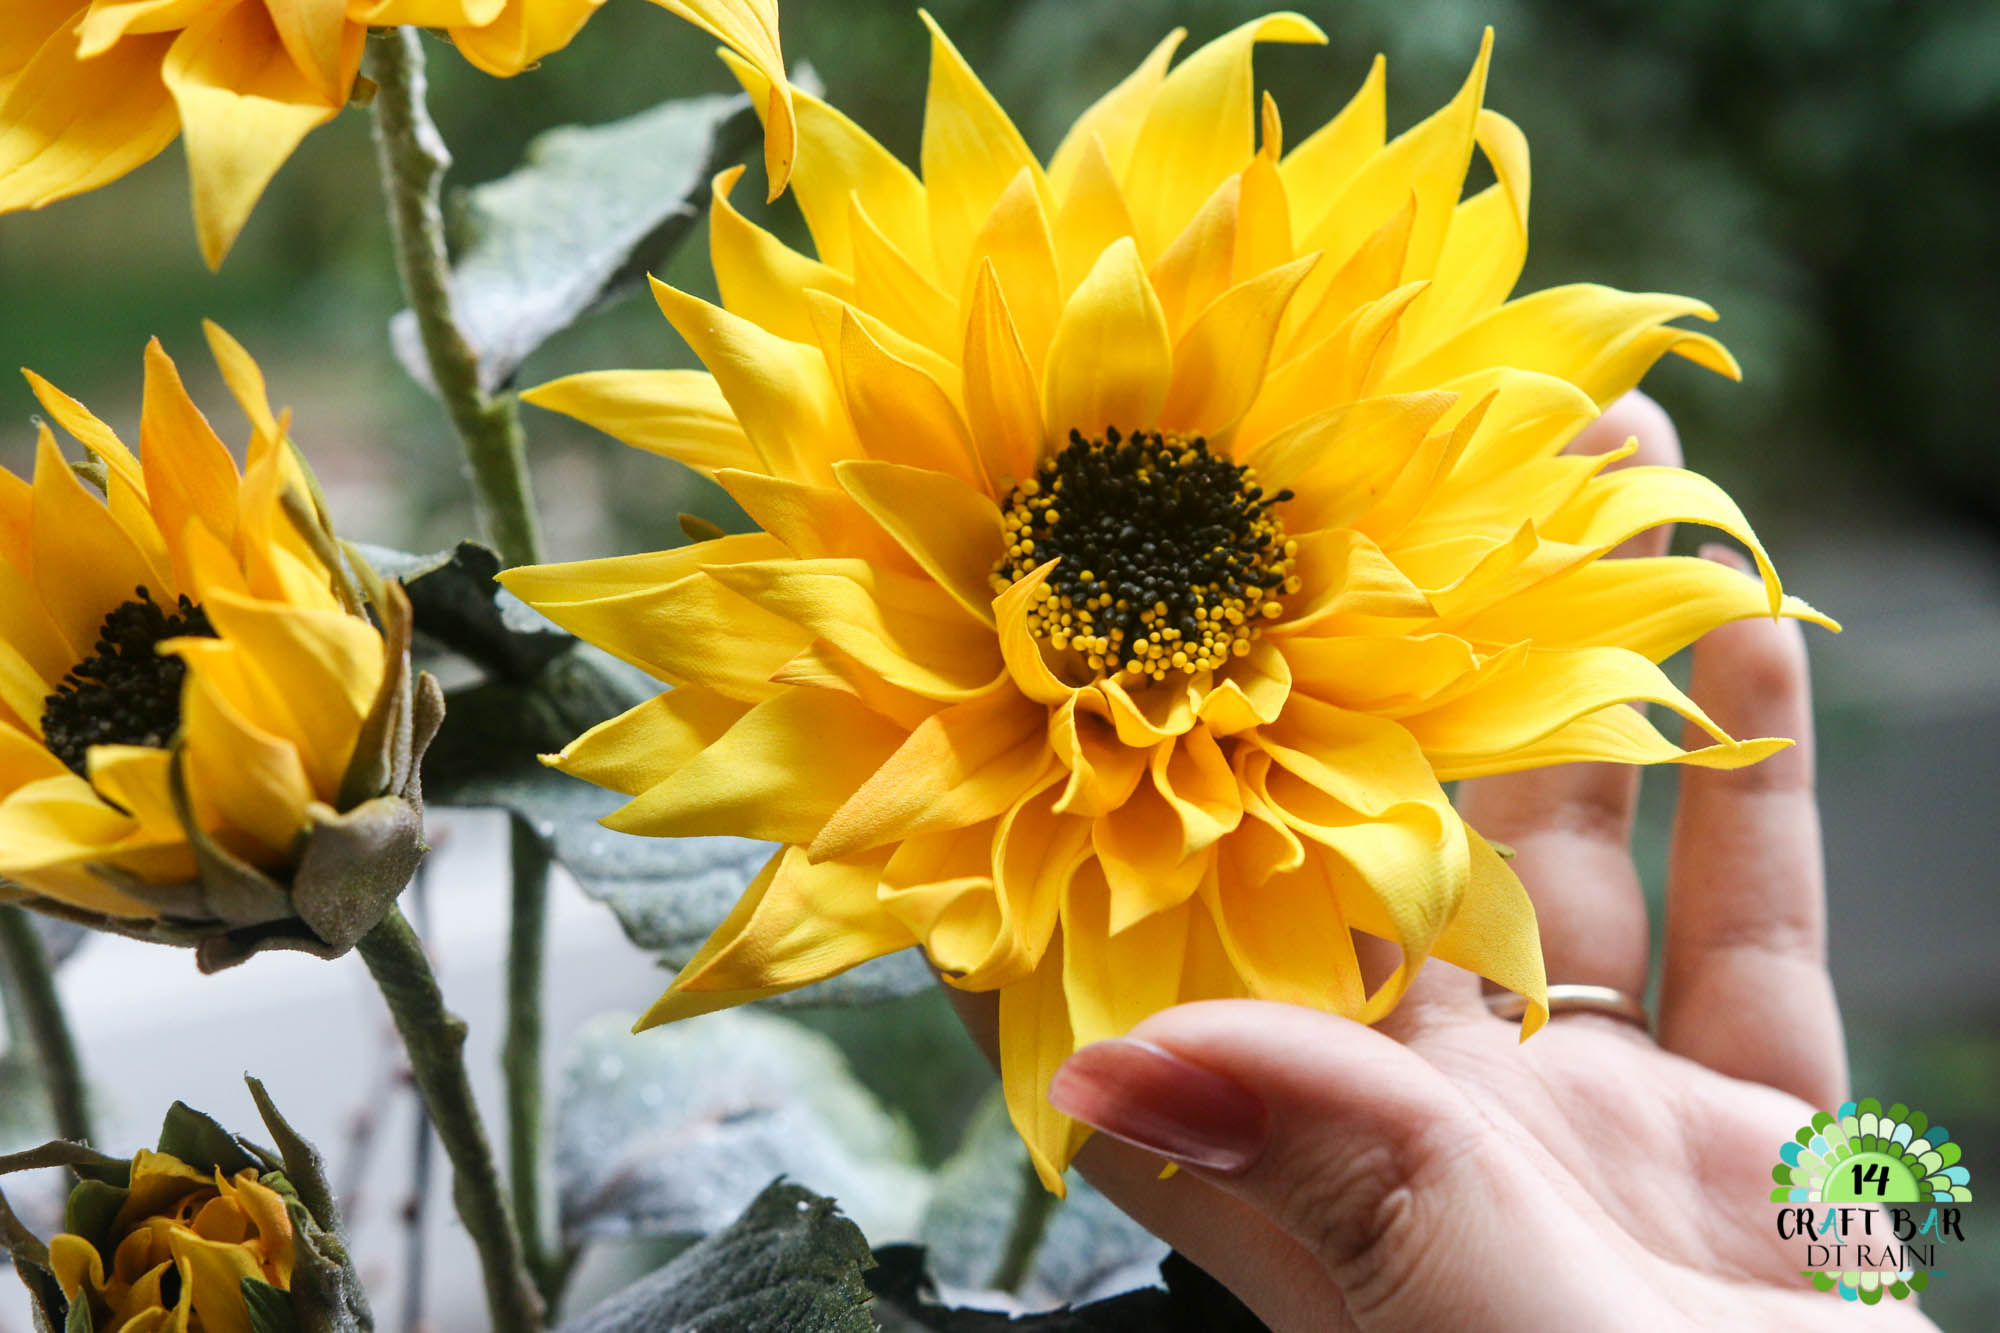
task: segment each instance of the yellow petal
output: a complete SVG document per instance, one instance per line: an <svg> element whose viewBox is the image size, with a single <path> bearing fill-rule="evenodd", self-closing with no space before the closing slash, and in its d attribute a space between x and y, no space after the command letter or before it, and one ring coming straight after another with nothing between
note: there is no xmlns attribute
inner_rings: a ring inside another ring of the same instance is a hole
<svg viewBox="0 0 2000 1333"><path fill-rule="evenodd" d="M1080 163L1057 212L1054 236L1064 294L1073 294L1109 247L1133 234L1133 226L1117 174L1108 159L1103 145L1093 136L1083 145Z"/></svg>
<svg viewBox="0 0 2000 1333"><path fill-rule="evenodd" d="M191 1275L191 1301L204 1333L251 1333L251 1325L240 1286L242 1279L264 1280L264 1274L249 1250L242 1245L206 1241L187 1228L174 1228L169 1234L169 1245L176 1258L185 1263Z"/></svg>
<svg viewBox="0 0 2000 1333"><path fill-rule="evenodd" d="M1768 599L1760 583L1715 562L1688 556L1599 560L1498 602L1460 624L1457 631L1477 641L1503 643L1529 639L1543 649L1578 649L1595 646L1622 648L1658 663L1711 629L1728 622L1769 614ZM1787 596L1779 613L1837 630L1838 624L1796 598Z"/></svg>
<svg viewBox="0 0 2000 1333"><path fill-rule="evenodd" d="M1174 380L1161 416L1162 424L1183 433L1214 437L1228 431L1244 416L1262 388L1274 338L1288 303L1319 257L1307 256L1237 285L1216 298L1185 333L1173 353Z"/></svg>
<svg viewBox="0 0 2000 1333"><path fill-rule="evenodd" d="M169 785L170 752L150 746L100 745L89 748L88 763L91 785L109 801L121 808L137 821L143 834L173 839L182 836Z"/></svg>
<svg viewBox="0 0 2000 1333"><path fill-rule="evenodd" d="M1531 650L1518 669L1499 675L1438 708L1403 718L1403 724L1442 770L1447 764L1454 772L1506 762L1506 756L1548 736L1573 721L1612 706L1632 702L1656 703L1674 710L1722 742L1731 740L1726 733L1644 656L1620 648L1594 647L1571 650Z"/></svg>
<svg viewBox="0 0 2000 1333"><path fill-rule="evenodd" d="M1522 995L1529 1002L1520 1027L1523 1041L1548 1020L1547 985L1534 906L1515 873L1483 838L1468 829L1471 874L1457 912L1433 945L1434 955Z"/></svg>
<svg viewBox="0 0 2000 1333"><path fill-rule="evenodd" d="M1366 399L1328 410L1303 421L1264 444L1251 458L1266 486L1292 488L1298 495L1286 513L1288 527L1298 532L1347 527L1381 500L1396 477L1416 454L1429 430L1456 401L1451 394L1427 392Z"/></svg>
<svg viewBox="0 0 2000 1333"><path fill-rule="evenodd" d="M40 430L34 484L33 537L35 576L43 604L71 647L73 661L80 660L92 651L104 618L119 605L134 599L151 574L144 557L60 455L46 425ZM149 589L156 602L167 603L164 589Z"/></svg>
<svg viewBox="0 0 2000 1333"><path fill-rule="evenodd" d="M4 100L13 83L47 41L59 33L66 33L79 10L78 0L20 0L9 16L9 22L0 26L0 102Z"/></svg>
<svg viewBox="0 0 2000 1333"><path fill-rule="evenodd" d="M1041 364L1063 304L1057 259L1042 191L1030 169L1023 166L1001 194L972 243L966 278L966 305L988 272L1006 296L1005 302L1031 364Z"/></svg>
<svg viewBox="0 0 2000 1333"><path fill-rule="evenodd" d="M1065 699L1049 720L1049 739L1054 752L1070 773L1054 808L1057 812L1085 816L1106 816L1129 799L1146 770L1150 756L1147 749L1125 745L1117 735L1115 727L1104 717L1107 707L1096 692L1080 692Z"/></svg>
<svg viewBox="0 0 2000 1333"><path fill-rule="evenodd" d="M962 289L974 243L995 205L1019 172L1027 171L1033 187L1051 213L1055 210L1040 168L1017 129L929 14L919 11L931 35L930 76L921 149L922 176L927 193L938 272L947 291Z"/></svg>
<svg viewBox="0 0 2000 1333"><path fill-rule="evenodd" d="M1028 978L1000 989L998 1007L998 1039L1003 1090L1011 1121L1025 1143L1042 1185L1060 1198L1065 1192L1062 1176L1076 1148L1075 1123L1048 1104L1047 1089L1056 1069L1076 1049L1063 988L1063 942L1059 934L1051 943L1040 965Z"/></svg>
<svg viewBox="0 0 2000 1333"><path fill-rule="evenodd" d="M346 42L348 0L265 0L284 49L324 102L336 104L346 99L347 87L343 65Z"/></svg>
<svg viewBox="0 0 2000 1333"><path fill-rule="evenodd" d="M108 426L81 404L32 371L24 369L23 373L37 399L63 429L76 438L91 454L104 461L109 472L116 473L143 490L144 476L140 461Z"/></svg>
<svg viewBox="0 0 2000 1333"><path fill-rule="evenodd" d="M568 744L550 763L564 773L627 795L640 795L719 738L749 709L746 703L698 686L683 686L666 692L594 727Z"/></svg>
<svg viewBox="0 0 2000 1333"><path fill-rule="evenodd" d="M65 766L38 741L36 737L11 725L0 724L0 798L30 782L67 773Z"/></svg>
<svg viewBox="0 0 2000 1333"><path fill-rule="evenodd" d="M934 584L883 571L855 559L827 559L760 562L716 567L709 571L717 581L766 610L851 654L888 682L936 699L960 699L982 690L1000 673L1002 663L990 630Z"/></svg>
<svg viewBox="0 0 2000 1333"><path fill-rule="evenodd" d="M510 3L493 22L485 24L451 24L448 29L455 45L468 62L496 77L511 77L533 66L541 57L567 46L598 9L604 0L538 0L534 3Z"/></svg>
<svg viewBox="0 0 2000 1333"><path fill-rule="evenodd" d="M1030 359L1009 311L992 266L982 264L971 299L965 336L963 396L966 419L983 472L994 495L1004 495L1035 471L1043 445L1043 429L1036 366L1040 361Z"/></svg>
<svg viewBox="0 0 2000 1333"><path fill-rule="evenodd" d="M723 41L755 71L764 85L751 93L766 124L765 158L770 200L778 199L790 179L801 131L795 120L794 95L786 77L779 33L779 17L774 0L654 0L658 4Z"/></svg>
<svg viewBox="0 0 2000 1333"><path fill-rule="evenodd" d="M844 693L906 730L913 730L947 705L884 681L858 659L822 639L815 639L771 674L771 682L780 685L798 685Z"/></svg>
<svg viewBox="0 0 2000 1333"><path fill-rule="evenodd" d="M760 701L778 692L770 682L774 671L808 644L812 634L748 601L707 574L698 571L657 587L587 600L558 603L534 603L551 621L669 683L699 683L746 702Z"/></svg>
<svg viewBox="0 0 2000 1333"><path fill-rule="evenodd" d="M203 326L208 345L227 386L248 419L255 435L275 441L281 435L280 425L271 408L266 381L260 368L248 351L239 342L213 321L204 320Z"/></svg>
<svg viewBox="0 0 2000 1333"><path fill-rule="evenodd" d="M42 684L43 693L77 663L78 657L58 626L45 609L31 576L9 563L0 562L0 641L19 655Z"/></svg>
<svg viewBox="0 0 2000 1333"><path fill-rule="evenodd" d="M907 738L904 731L843 693L792 687L748 710L719 738L663 780L602 821L608 829L657 837L723 834L802 844L812 842L828 819Z"/></svg>
<svg viewBox="0 0 2000 1333"><path fill-rule="evenodd" d="M211 622L224 639L238 645L252 666L286 696L301 732L302 751L322 800L335 797L385 669L383 639L369 623L345 613L288 607L213 590L203 603Z"/></svg>
<svg viewBox="0 0 2000 1333"><path fill-rule="evenodd" d="M850 310L845 314L840 336L840 377L850 418L863 450L871 457L945 473L977 486L986 484L968 430L949 396L925 370L892 354L876 341Z"/></svg>
<svg viewBox="0 0 2000 1333"><path fill-rule="evenodd" d="M1492 44L1491 29L1486 32L1471 72L1452 101L1373 156L1340 195L1323 220L1306 232L1300 250L1323 250L1338 264L1403 207L1414 190L1418 203L1403 281L1431 277L1460 195L1473 147L1480 103L1483 97Z"/></svg>
<svg viewBox="0 0 2000 1333"><path fill-rule="evenodd" d="M0 99L0 212L41 206L97 188L128 173L159 154L178 134L181 123L159 73L172 39L170 35L130 37L105 54L86 61L76 54L76 23L70 23L50 34L29 62L10 77Z"/></svg>
<svg viewBox="0 0 2000 1333"><path fill-rule="evenodd" d="M851 272L854 257L850 237L850 198L856 199L900 251L927 265L931 254L929 214L923 185L896 158L839 111L801 90L786 91L796 114L798 172L794 191L822 261ZM778 118L782 76L779 65L764 66L726 52L722 56L765 120L768 153L773 124Z"/></svg>
<svg viewBox="0 0 2000 1333"><path fill-rule="evenodd" d="M873 460L853 460L836 465L836 477L855 502L908 553L912 560L977 619L993 623L988 577L1005 550L999 508L982 492L944 473Z"/></svg>
<svg viewBox="0 0 2000 1333"><path fill-rule="evenodd" d="M1402 355L1412 356L1500 305L1514 287L1526 258L1530 185L1528 143L1514 123L1490 110L1479 111L1476 138L1496 172L1496 183L1456 207L1435 269L1433 285L1416 308L1403 336Z"/></svg>
<svg viewBox="0 0 2000 1333"><path fill-rule="evenodd" d="M1182 338L1193 319L1230 286L1237 247L1237 225L1242 193L1241 175L1225 178L1152 267L1150 277L1174 338Z"/></svg>
<svg viewBox="0 0 2000 1333"><path fill-rule="evenodd" d="M1003 691L946 708L921 724L886 762L832 816L809 848L815 860L848 856L917 835L966 827L996 817L1019 803L1052 763L1046 735L1047 717L1045 708L1010 692Z"/></svg>
<svg viewBox="0 0 2000 1333"><path fill-rule="evenodd" d="M710 214L710 258L724 306L779 337L806 344L814 339L810 320L798 294L809 289L822 290L846 302L855 300L854 282L848 275L796 252L763 229L750 222L730 203L730 194L745 169L737 165L715 176Z"/></svg>
<svg viewBox="0 0 2000 1333"><path fill-rule="evenodd" d="M1762 576L1770 614L1780 612L1783 590L1774 566L1734 501L1713 482L1695 473L1672 467L1639 466L1623 468L1597 476L1566 508L1543 527L1546 538L1603 551L1640 532L1667 523L1700 524L1720 529L1748 547Z"/></svg>
<svg viewBox="0 0 2000 1333"><path fill-rule="evenodd" d="M784 340L716 306L687 295L654 279L651 287L662 310L712 374L760 459L758 470L822 485L832 481L827 466L832 458L855 455L846 416L823 356L816 348Z"/></svg>
<svg viewBox="0 0 2000 1333"><path fill-rule="evenodd" d="M750 991L772 992L817 982L867 960L913 945L912 935L877 904L876 886L886 855L871 855L814 863L798 848L784 849L700 950L679 973L667 995L637 1025L640 1030L682 1015L661 1013L679 991L696 1004L717 996Z"/></svg>
<svg viewBox="0 0 2000 1333"><path fill-rule="evenodd" d="M790 553L803 559L854 556L908 575L919 570L852 497L838 487L811 486L761 474L728 470L716 474L717 481L757 525L782 542Z"/></svg>
<svg viewBox="0 0 2000 1333"><path fill-rule="evenodd" d="M1074 1040L1078 1046L1123 1036L1142 1020L1174 1003L1178 997L1190 910L1201 911L1199 905L1184 904L1148 917L1121 931L1111 927L1112 896L1101 868L1087 863L1072 878L1062 903L1064 990Z"/></svg>
<svg viewBox="0 0 2000 1333"><path fill-rule="evenodd" d="M197 230L205 258L212 269L219 266L265 187L305 135L337 114L345 99L326 97L290 58L263 4L235 5L191 25L175 39L161 72L179 112L189 164ZM358 66L364 29L350 24L344 35L341 85L349 85Z"/></svg>
<svg viewBox="0 0 2000 1333"><path fill-rule="evenodd" d="M1434 613L1431 601L1369 538L1348 528L1300 535L1296 571L1303 583L1302 593L1287 605L1273 634L1339 633L1342 621L1356 617L1427 619Z"/></svg>
<svg viewBox="0 0 2000 1333"><path fill-rule="evenodd" d="M1257 42L1325 43L1319 28L1298 14L1280 13L1249 21L1202 47L1169 73L1153 99L1137 139L1125 183L1142 255L1158 255L1221 181L1246 166L1252 157L1256 111L1252 80L1252 52Z"/></svg>
<svg viewBox="0 0 2000 1333"><path fill-rule="evenodd" d="M1703 302L1671 295L1626 293L1589 283L1545 289L1510 301L1449 336L1421 356L1398 363L1385 382L1391 391L1428 386L1481 369L1501 365L1557 376L1576 385L1602 407L1628 390L1668 350L1733 379L1741 375L1725 350L1709 336L1665 323L1687 315L1713 321L1716 313Z"/></svg>
<svg viewBox="0 0 2000 1333"><path fill-rule="evenodd" d="M708 476L723 468L762 470L762 456L754 449L713 376L702 370L582 372L539 386L521 395L525 402L578 419L635 448L679 461Z"/></svg>
<svg viewBox="0 0 2000 1333"><path fill-rule="evenodd" d="M1151 771L1123 805L1093 823L1092 842L1108 893L1108 929L1117 934L1156 914L1176 909L1195 893L1214 856L1212 844L1184 855L1186 840L1177 808L1162 792ZM1159 748L1170 749L1175 743L1167 740ZM1157 758L1151 764L1156 771L1161 766Z"/></svg>
<svg viewBox="0 0 2000 1333"><path fill-rule="evenodd" d="M155 338L148 344L141 445L147 493L160 532L172 557L177 579L184 588L196 587L181 542L189 522L200 522L226 552L235 546L239 478L233 458L189 396L172 360Z"/></svg>
<svg viewBox="0 0 2000 1333"><path fill-rule="evenodd" d="M189 786L197 805L213 808L225 826L255 840L255 849L236 843L237 849L266 865L282 865L291 855L297 834L307 825L307 808L318 794L296 745L265 725L243 703L269 687L251 679L243 655L228 643L181 641L176 650L189 667L182 718ZM321 777L339 781L331 765L321 764Z"/></svg>
<svg viewBox="0 0 2000 1333"><path fill-rule="evenodd" d="M1093 139L1097 142L1115 177L1122 176L1127 167L1134 144L1173 56L1186 36L1185 28L1176 28L1163 39L1133 72L1086 110L1072 125L1049 162L1048 177L1051 189L1059 199L1067 196Z"/></svg>
<svg viewBox="0 0 2000 1333"><path fill-rule="evenodd" d="M1360 88L1340 112L1286 154L1279 167L1287 198L1292 206L1295 242L1299 242L1316 230L1347 186L1383 145L1386 129L1386 61L1378 54Z"/></svg>
<svg viewBox="0 0 2000 1333"><path fill-rule="evenodd" d="M1224 844L1224 873L1203 886L1202 895L1231 964L1254 998L1301 1005L1360 1018L1366 995L1353 939L1326 868L1326 854L1318 849L1300 857L1300 867L1276 874L1251 854L1236 852L1239 837ZM1266 828L1262 821L1252 821L1245 828Z"/></svg>
<svg viewBox="0 0 2000 1333"><path fill-rule="evenodd" d="M1451 634L1419 634L1410 636L1334 637L1291 636L1280 640L1296 688L1344 709L1392 718L1423 709L1442 692L1478 668L1479 657L1468 642Z"/></svg>
<svg viewBox="0 0 2000 1333"><path fill-rule="evenodd" d="M1049 435L1065 439L1073 429L1088 438L1101 438L1108 426L1126 433L1155 426L1172 378L1172 350L1165 318L1130 237L1110 246L1066 305L1051 343L1044 375L1045 421Z"/></svg>
<svg viewBox="0 0 2000 1333"><path fill-rule="evenodd" d="M943 356L951 353L956 332L951 298L935 279L891 240L864 208L858 197L851 198L849 235L853 249L853 274L856 305L888 324L900 334Z"/></svg>
<svg viewBox="0 0 2000 1333"><path fill-rule="evenodd" d="M992 602L992 606L1002 657L1013 685L1026 697L1045 704L1063 704L1077 689L1058 678L1045 659L1041 642L1028 627L1027 614L1057 561L1051 560L1018 580Z"/></svg>
<svg viewBox="0 0 2000 1333"><path fill-rule="evenodd" d="M1262 392L1236 433L1235 449L1239 457L1252 457L1274 436L1327 409L1326 404L1344 404L1377 395L1400 321L1425 287L1416 282L1391 291L1357 309L1324 336L1268 373ZM1287 318L1298 310L1305 297L1297 294L1287 309ZM1281 325L1278 344L1282 350L1290 336ZM1314 278L1310 274L1302 287L1311 287Z"/></svg>

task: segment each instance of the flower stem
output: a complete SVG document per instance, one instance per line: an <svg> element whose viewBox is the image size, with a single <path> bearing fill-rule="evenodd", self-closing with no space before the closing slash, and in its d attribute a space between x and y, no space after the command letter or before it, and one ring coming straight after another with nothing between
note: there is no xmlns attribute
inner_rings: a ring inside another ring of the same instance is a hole
<svg viewBox="0 0 2000 1333"><path fill-rule="evenodd" d="M541 1216L540 1165L543 1018L542 1005L547 899L550 856L539 835L524 818L510 817L512 896L512 924L508 960L508 1023L502 1056L508 1114L509 1171L514 1208L527 1261L545 1302L553 1309L561 1286L545 1250Z"/></svg>
<svg viewBox="0 0 2000 1333"><path fill-rule="evenodd" d="M1024 1162L1021 1194L1003 1250L989 1283L992 1288L1017 1293L1032 1269L1032 1265L1058 1201L1043 1185L1031 1162Z"/></svg>
<svg viewBox="0 0 2000 1333"><path fill-rule="evenodd" d="M512 394L488 395L480 383L478 358L454 314L440 197L442 180L452 158L426 107L425 58L418 29L400 28L384 32L369 43L368 73L379 87L372 104L378 161L387 200L401 281L417 323L435 387L459 435L487 533L506 566L540 561L540 541L526 461L525 440Z"/></svg>
<svg viewBox="0 0 2000 1333"><path fill-rule="evenodd" d="M55 984L53 966L43 941L26 910L14 905L0 906L0 976L9 1006L19 1013L36 1053L59 1137L87 1144L92 1137L85 1086L78 1056Z"/></svg>
<svg viewBox="0 0 2000 1333"><path fill-rule="evenodd" d="M489 1314L496 1333L537 1333L542 1323L542 1304L531 1276L470 1085L463 1057L466 1025L447 1010L420 940L399 908L395 908L359 942L359 951L389 1006L411 1062L414 1079L453 1168L455 1206L478 1251L484 1276Z"/></svg>

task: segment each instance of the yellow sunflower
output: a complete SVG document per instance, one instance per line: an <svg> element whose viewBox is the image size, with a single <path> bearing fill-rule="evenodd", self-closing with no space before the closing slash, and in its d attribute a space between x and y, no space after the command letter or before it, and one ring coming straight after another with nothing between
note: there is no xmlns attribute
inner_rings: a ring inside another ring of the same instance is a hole
<svg viewBox="0 0 2000 1333"><path fill-rule="evenodd" d="M14 0L0 31L0 213L42 206L98 188L148 162L180 135L186 143L199 244L210 267L219 266L269 181L307 134L337 115L354 90L369 27L408 24L447 29L471 62L493 75L512 76L571 40L603 0ZM656 0L732 44L784 88L773 0ZM778 129L770 136L772 179L782 182L790 108L787 91L767 110Z"/></svg>
<svg viewBox="0 0 2000 1333"><path fill-rule="evenodd" d="M204 964L233 961L258 940L336 952L353 944L405 884L423 845L412 768L436 722L432 686L409 675L407 607L399 590L368 582L379 629L338 552L252 358L212 324L209 344L252 429L243 471L187 394L175 365L156 342L147 351L140 454L134 455L100 419L31 371L27 376L44 409L90 452L89 467L72 466L43 423L32 483L0 469L0 897L128 933L205 946Z"/></svg>
<svg viewBox="0 0 2000 1333"><path fill-rule="evenodd" d="M719 176L710 232L721 307L656 283L658 303L709 371L611 372L562 379L527 396L715 477L762 530L647 555L510 571L504 581L555 621L676 687L579 738L551 763L633 799L604 823L645 836L736 834L783 844L732 914L642 1020L642 1027L770 995L917 943L955 986L998 993L1003 1082L1013 1119L1052 1189L1084 1133L1045 1102L1049 1075L1073 1051L1177 1002L1241 995L1311 1004L1369 1022L1389 1011L1427 957L1465 966L1530 998L1529 1031L1543 1018L1544 980L1531 905L1501 856L1457 815L1441 783L1571 760L1747 765L1787 742L1728 739L1654 664L1718 623L1755 614L1797 614L1734 503L1696 474L1561 452L1576 432L1668 350L1734 377L1722 346L1669 320L1713 313L1699 301L1577 285L1509 299L1525 254L1529 156L1517 127L1481 106L1491 36L1450 104L1386 144L1382 62L1337 117L1286 150L1275 104L1253 98L1254 44L1324 40L1305 18L1282 13L1239 26L1170 69L1180 32L1086 112L1044 164L935 24L919 176L830 106L798 91L795 190L818 255L797 254L739 213ZM1675 520L1717 526L1755 549L1763 586L1701 559L1601 559L1637 531ZM1690 753L1654 731L1631 701L1665 704L1716 737ZM1402 965L1371 991L1356 960L1356 931L1393 943ZM1462 198L1475 147L1498 181ZM769 91L759 69L731 61L760 105Z"/></svg>

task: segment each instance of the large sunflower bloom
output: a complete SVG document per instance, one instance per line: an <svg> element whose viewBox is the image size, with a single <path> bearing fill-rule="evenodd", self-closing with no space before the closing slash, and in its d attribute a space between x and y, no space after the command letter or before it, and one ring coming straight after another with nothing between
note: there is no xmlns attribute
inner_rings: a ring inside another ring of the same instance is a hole
<svg viewBox="0 0 2000 1333"><path fill-rule="evenodd" d="M399 892L423 847L408 769L436 720L414 718L405 605L399 590L370 586L377 625L339 554L250 355L213 325L209 344L253 431L243 471L187 394L175 365L156 342L148 349L139 454L84 407L29 371L42 407L90 452L96 487L65 459L48 424L41 425L32 483L0 469L0 897L130 933L192 944L244 929L244 943L285 933L296 916L308 925L290 943L337 953ZM232 962L242 951L213 945L204 963Z"/></svg>
<svg viewBox="0 0 2000 1333"><path fill-rule="evenodd" d="M528 396L715 477L763 530L649 555L511 571L506 583L561 624L677 687L570 744L556 766L634 798L605 824L644 835L738 834L784 845L642 1026L770 995L917 943L955 986L998 993L1002 1074L1012 1117L1052 1189L1084 1133L1046 1104L1049 1075L1070 1052L1180 1001L1245 995L1314 1005L1370 1022L1390 1010L1425 958L1444 958L1528 996L1537 1025L1545 985L1531 906L1502 857L1455 813L1442 782L1575 760L1742 766L1786 742L1728 739L1654 664L1718 623L1755 614L1797 614L1733 502L1698 475L1562 453L1565 443L1667 350L1734 376L1721 346L1668 320L1713 314L1697 300L1571 285L1508 301L1525 253L1528 153L1514 125L1481 105L1491 38L1451 104L1386 145L1381 62L1342 113L1286 152L1275 105L1253 101L1253 44L1324 40L1308 20L1283 13L1238 27L1169 70L1179 32L1086 113L1044 165L935 25L920 178L829 105L798 92L795 188L818 258L795 254L732 207L733 171L717 178L711 237L721 308L656 283L660 306L710 370L582 374ZM1756 550L1763 586L1700 559L1601 559L1635 532L1674 520L1719 526ZM1653 729L1630 701L1665 704L1716 737L1689 753ZM1354 931L1392 942L1402 965L1370 991L1356 957ZM1498 183L1461 199L1475 145ZM767 88L755 68L732 61L760 105Z"/></svg>
<svg viewBox="0 0 2000 1333"><path fill-rule="evenodd" d="M470 61L489 73L509 77L570 42L603 0L13 0L0 33L0 213L42 206L98 188L150 161L178 136L186 143L198 240L209 266L219 266L271 178L309 132L338 115L354 90L369 27L408 24L446 29ZM773 0L656 0L742 51L784 90ZM778 129L769 139L773 179L782 182L790 108L788 89L767 109Z"/></svg>

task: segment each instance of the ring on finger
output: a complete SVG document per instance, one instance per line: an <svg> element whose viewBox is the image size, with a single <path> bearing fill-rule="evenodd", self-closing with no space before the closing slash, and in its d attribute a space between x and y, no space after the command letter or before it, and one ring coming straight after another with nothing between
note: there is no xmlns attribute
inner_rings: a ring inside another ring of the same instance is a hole
<svg viewBox="0 0 2000 1333"><path fill-rule="evenodd" d="M1593 984L1559 983L1547 987L1548 1011L1551 1019L1568 1014L1592 1014L1619 1019L1650 1033L1651 1022L1643 1002L1633 995L1615 988ZM1486 996L1487 1007L1498 1017L1512 1021L1518 1020L1527 1012L1528 1000L1523 996L1505 991Z"/></svg>

